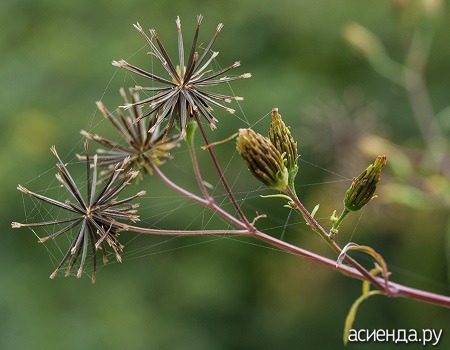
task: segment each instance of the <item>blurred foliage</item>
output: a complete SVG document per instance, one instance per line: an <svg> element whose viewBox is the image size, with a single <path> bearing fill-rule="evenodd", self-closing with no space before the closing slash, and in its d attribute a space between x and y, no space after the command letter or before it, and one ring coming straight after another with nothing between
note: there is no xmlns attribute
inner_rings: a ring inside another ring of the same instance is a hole
<svg viewBox="0 0 450 350"><path fill-rule="evenodd" d="M221 67L241 59L241 73L251 71L254 78L232 84L233 92L245 97L235 117L219 112L218 130L209 135L217 141L250 124L261 134L267 134L272 107L277 107L299 144L301 156L296 191L310 209L321 203L317 216L326 227L333 209L342 209L342 198L352 179L379 154L386 154L389 162L379 187L378 197L360 214L351 215L342 226L338 238L343 245L350 240L373 247L386 258L394 281L449 295L450 224L449 90L450 14L448 4L438 0L347 1L323 2L309 0L145 1L105 1L5 0L0 3L0 59L0 117L0 189L2 237L0 249L0 348L129 349L335 349L341 345L345 314L360 292L360 284L312 263L238 239L167 239L129 235L123 265L111 263L100 270L96 284L91 286L89 278L48 280L54 264L61 254L56 245L38 245L31 230L11 231L9 223L47 214L36 212L34 204L14 189L19 182L36 191L54 191L54 160L48 150L53 143L65 161L76 163L75 153L82 150L81 128L106 135L108 128L93 103L100 99L108 106L118 105L118 87L136 84L130 75L111 66L110 61L123 58L140 67L151 69L147 46L131 24L139 21L144 27L157 29L169 52L176 53L176 15L181 16L186 43L193 36L196 14L204 14L200 41L208 41L219 21L226 25L215 45ZM280 237L285 226L284 239L333 257L295 213L290 214L277 200L258 198L267 192L249 175L230 142L216 149L247 215L264 212L270 217L257 223L269 233ZM445 328L441 348L450 345L448 310L407 300L398 300L376 297L361 305L354 327L374 329ZM151 177L139 185L149 192L139 211L145 225L176 228L224 226L212 214L182 199ZM400 83L406 68L415 70L417 61L406 60L413 40L418 35L427 59L419 73L425 80L440 132L440 142L431 146L420 130L408 92ZM185 146L174 152L175 159L163 166L169 177L192 190L196 190ZM207 181L214 185L217 199L225 198L205 153L199 153ZM360 38L378 43L367 48L360 46L356 56L343 37L353 29ZM395 344L350 344L348 348L381 349L398 348ZM386 66L400 75L400 80L386 78ZM78 166L80 177L85 168Z"/></svg>

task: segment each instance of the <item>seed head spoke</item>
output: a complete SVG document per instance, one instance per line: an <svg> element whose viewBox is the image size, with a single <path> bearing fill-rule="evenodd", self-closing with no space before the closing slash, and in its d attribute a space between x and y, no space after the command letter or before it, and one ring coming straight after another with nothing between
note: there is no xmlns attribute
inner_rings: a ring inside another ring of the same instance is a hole
<svg viewBox="0 0 450 350"><path fill-rule="evenodd" d="M178 32L178 50L179 58L180 66L179 64L180 70L180 75L182 81L184 77L184 71L185 67L184 62L184 47L182 33L181 26L181 22L179 17L178 15L176 21Z"/></svg>

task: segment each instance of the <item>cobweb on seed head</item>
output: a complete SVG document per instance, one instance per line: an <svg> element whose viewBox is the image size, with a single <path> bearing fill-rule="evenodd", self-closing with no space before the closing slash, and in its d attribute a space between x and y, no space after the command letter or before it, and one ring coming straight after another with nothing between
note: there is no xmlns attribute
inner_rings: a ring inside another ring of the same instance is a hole
<svg viewBox="0 0 450 350"><path fill-rule="evenodd" d="M164 187L155 175L143 180L148 195L141 198L138 213L140 220L136 225L149 228L172 229L164 224L165 220L183 215L183 211L195 205L198 210L196 216L191 218L179 229L230 228L230 224L224 220L220 219L222 227L210 227L212 221L217 222L217 215L166 187L163 195L152 195L151 186ZM250 245L262 249L278 250L255 241L233 236L221 237L197 237L193 238L152 236L123 232L120 237L121 243L125 245L123 255L123 265L137 259L149 259L156 255L183 249L205 249L201 247L225 239L240 244ZM234 192L240 205L248 215L266 214L270 223L263 231L278 238L286 239L309 232L301 216L289 209L285 210L284 217L275 217L257 205L255 199L269 192L261 186L249 191L238 191ZM25 222L56 220L61 216L60 210L50 209L39 201L22 194ZM101 100L107 94L118 96L119 87L140 85L133 75L117 68L114 72L97 100ZM247 117L240 101L235 101L238 107L236 114L222 118L218 126L230 122L235 122L241 127L254 127L262 123L270 125L271 111L253 120ZM235 151L221 166L233 190L241 177L249 177L245 164L239 160ZM64 254L72 238L64 235L55 240L42 243L50 260L49 273L56 267ZM51 195L56 199L65 200L64 193L53 176L58 170L54 167L24 183L31 188L38 178L43 177L48 178L49 185L40 191L33 189L38 193ZM299 191L303 187L324 185L339 182L351 183L351 178L322 167L310 161L300 158L301 168L305 171L312 166L331 175L334 180L310 183L297 183ZM170 172L195 184L195 178L191 169L177 164L176 159L180 157L189 157L189 151L184 146L171 151L175 159L163 165L176 170ZM219 205L223 205L234 212L217 176L215 182L208 185L209 192ZM62 159L71 168L84 168L74 155L80 152L84 139L74 137L75 143L68 155L61 154ZM87 124L87 131L101 134L101 127L107 122L95 108ZM52 234L49 228L30 229L37 238ZM219 93L225 93L234 96L234 88L228 83L217 88ZM233 163L241 164L239 171L231 174L227 171ZM87 259L84 274L91 275L91 257ZM85 178L84 172L77 172L78 176L73 179L81 185ZM127 58L128 59L146 50L148 46L144 45ZM322 217L318 216L317 220L327 226L330 216ZM112 253L108 252L108 265L117 263ZM351 235L352 240L357 232L358 225L362 214L361 213ZM148 55L152 73L154 70L154 56ZM90 142L90 148L93 154L98 147L94 142ZM223 67L214 59L215 70L219 70ZM196 145L198 153L202 152L199 138ZM113 112L114 106L106 106ZM99 263L98 272L104 266ZM214 133L210 133L210 138L214 139ZM176 182L178 178L169 175ZM78 134L78 130L74 130L74 135ZM73 236L76 231L68 233ZM120 137L115 140L120 143ZM246 95L240 91L240 95ZM292 232L288 236L287 231Z"/></svg>

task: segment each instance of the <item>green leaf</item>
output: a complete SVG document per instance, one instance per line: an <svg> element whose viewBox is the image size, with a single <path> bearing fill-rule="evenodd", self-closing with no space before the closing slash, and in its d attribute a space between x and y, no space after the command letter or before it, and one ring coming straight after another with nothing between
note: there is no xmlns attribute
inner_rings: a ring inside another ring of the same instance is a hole
<svg viewBox="0 0 450 350"><path fill-rule="evenodd" d="M285 199L289 201L291 201L291 198L289 196L282 194L275 194L271 195L260 195L261 198L280 198Z"/></svg>
<svg viewBox="0 0 450 350"><path fill-rule="evenodd" d="M370 291L362 295L357 299L355 301L352 305L346 318L345 322L343 338L344 345L347 345L348 341L349 334L356 316L357 310L361 303L370 297L374 295L382 294L382 292L378 290L373 290L375 291Z"/></svg>
<svg viewBox="0 0 450 350"><path fill-rule="evenodd" d="M313 219L318 210L320 206L320 204L317 204L314 208L311 213L311 216Z"/></svg>

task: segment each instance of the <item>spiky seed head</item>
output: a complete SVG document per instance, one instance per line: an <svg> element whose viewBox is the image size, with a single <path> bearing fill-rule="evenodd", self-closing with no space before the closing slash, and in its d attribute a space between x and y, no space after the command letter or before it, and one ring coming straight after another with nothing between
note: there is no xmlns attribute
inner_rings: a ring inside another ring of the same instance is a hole
<svg viewBox="0 0 450 350"><path fill-rule="evenodd" d="M155 127L167 122L165 129L166 137L178 124L180 131L180 138L186 138L186 130L188 121L195 118L198 114L203 115L212 129L216 128L216 120L213 109L217 107L233 114L236 110L224 106L222 102L229 103L233 100L239 100L243 98L224 95L210 91L209 87L251 77L250 73L234 76L226 76L227 72L240 66L239 60L225 68L215 72L209 68L219 52L211 50L223 26L222 22L217 26L216 31L202 53L198 52L198 38L200 26L203 18L200 14L197 18L197 26L189 53L186 57L185 52L181 27L181 21L178 16L176 21L178 36L178 64L170 58L167 52L154 29L150 30L151 38L147 35L139 24L134 25L151 47L151 52L163 66L169 77L161 77L130 64L123 60L113 61L112 64L117 67L127 69L133 73L162 84L155 87L138 87L138 90L144 90L153 91L153 96L141 100L137 99L131 103L119 107L127 110L132 106L146 107L146 111L141 115L140 119L150 116ZM150 133L155 129L150 128Z"/></svg>
<svg viewBox="0 0 450 350"><path fill-rule="evenodd" d="M114 170L115 164L124 162L126 166L125 171L132 169L140 172L140 175L136 177L136 183L142 179L144 174L152 174L152 169L151 162L157 166L161 166L167 160L172 158L170 151L174 148L179 146L179 138L177 134L168 138L158 125L154 125L155 121L156 113L152 114L153 119L142 120L142 112L141 107L132 104L140 99L138 92L130 89L128 95L122 87L120 93L124 101L127 112L117 111L118 116L108 110L100 100L96 103L99 110L103 115L115 128L119 132L123 142L118 142L107 139L99 135L82 130L81 134L86 138L94 141L106 148L97 148L99 166L104 168L100 173L100 179L105 181ZM86 160L86 155L77 155L78 160ZM140 90L137 86L134 90ZM123 162L127 157L128 161Z"/></svg>
<svg viewBox="0 0 450 350"><path fill-rule="evenodd" d="M358 211L369 202L376 197L374 194L380 179L380 173L387 161L387 157L385 155L381 155L376 158L375 162L367 167L359 176L354 178L351 187L347 190L344 202L345 208L350 211Z"/></svg>
<svg viewBox="0 0 450 350"><path fill-rule="evenodd" d="M288 179L289 175L285 163L284 155L279 152L269 139L248 128L249 129L239 129L237 140L237 151L243 158L248 168L255 177L269 188L284 191L288 185Z"/></svg>
<svg viewBox="0 0 450 350"><path fill-rule="evenodd" d="M68 200L60 201L31 191L18 184L18 190L39 200L69 213L69 217L49 221L30 223L11 222L12 228L30 227L57 227L53 233L48 236L39 238L39 244L76 230L71 246L55 270L50 276L52 279L56 277L63 265L68 265L65 275L68 276L76 263L80 261L77 276L81 277L85 265L90 243L92 254L93 266L92 283L96 278L96 250L101 247L103 254L104 261L106 261L106 245L112 249L118 261L121 261L121 254L123 247L117 239L119 232L127 226L119 221L126 220L134 222L139 220L136 210L137 204L129 202L146 194L144 190L132 196L124 199L118 200L121 191L136 177L138 173L126 169L129 157L114 166L114 172L123 173L123 178L118 178L118 174L112 174L103 186L97 190L97 156L90 157L88 143L85 141L86 182L84 187L87 187L87 197L83 196L80 188L75 181L59 156L54 145L51 150L57 159L57 166L59 173L55 176L66 190L73 202ZM92 165L94 170L90 170Z"/></svg>

